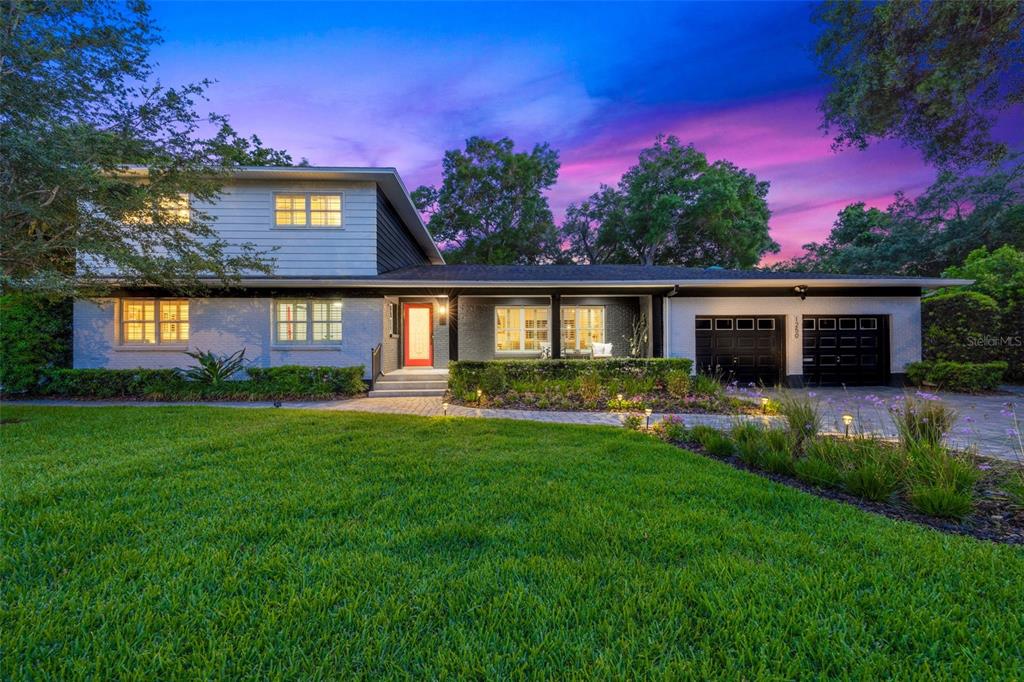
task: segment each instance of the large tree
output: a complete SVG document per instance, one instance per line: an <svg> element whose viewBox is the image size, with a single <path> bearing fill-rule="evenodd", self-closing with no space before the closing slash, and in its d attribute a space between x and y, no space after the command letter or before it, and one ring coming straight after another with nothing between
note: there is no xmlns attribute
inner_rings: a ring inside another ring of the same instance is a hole
<svg viewBox="0 0 1024 682"><path fill-rule="evenodd" d="M659 136L653 146L642 151L637 164L628 170L615 188L605 186L585 201L568 209L564 231L570 254L577 262L664 264L744 268L756 265L765 253L778 251L778 245L770 237L768 227L769 212L766 201L768 183L726 161L708 162L706 156L691 145L683 146L675 136Z"/></svg>
<svg viewBox="0 0 1024 682"><path fill-rule="evenodd" d="M448 150L443 159L443 179L440 188L422 186L413 192L413 199L420 210L429 214L429 228L442 247L447 261L454 263L525 264L552 262L560 257L558 236L545 192L556 182L559 166L558 154L546 144L537 145L529 152L515 152L513 141L507 138L492 140L472 136L466 143L465 150Z"/></svg>
<svg viewBox="0 0 1024 682"><path fill-rule="evenodd" d="M995 249L1005 244L1024 249L1024 204L1021 199L1024 188L1024 164L1010 164L1005 168L980 176L963 176L950 172L942 172L937 181L913 201L901 195L885 210L865 207L863 203L852 204L841 211L825 241L805 244L803 256L775 265L777 269L802 270L843 273L923 275L937 276L947 268L963 263L970 253L982 247Z"/></svg>
<svg viewBox="0 0 1024 682"><path fill-rule="evenodd" d="M823 5L814 16L825 27L815 47L821 69L831 83L821 106L825 128L835 131L835 145L864 148L874 139L893 138L919 149L928 161L940 166L969 166L981 163L997 163L1007 155L1007 145L992 138L991 130L999 115L1024 102L1024 4L1018 0L965 0L949 1L895 0L880 3L836 0Z"/></svg>
<svg viewBox="0 0 1024 682"><path fill-rule="evenodd" d="M108 3L97 0L66 2L12 2L3 3L0 30L0 257L3 289L66 295L97 291L105 284L104 274L114 270L127 285L154 284L182 290L198 288L201 277L210 276L230 282L245 270L268 271L268 259L249 244L228 244L217 236L209 216L194 210L189 218L159 208L175 204L184 193L202 201L216 197L225 170L241 163L291 163L286 153L264 149L257 138L239 138L222 116L197 114L196 104L210 83L206 81L171 89L153 81L149 50L159 39L144 2ZM126 163L145 167L145 175L123 173ZM203 138L198 131L211 124L219 131L213 138Z"/></svg>

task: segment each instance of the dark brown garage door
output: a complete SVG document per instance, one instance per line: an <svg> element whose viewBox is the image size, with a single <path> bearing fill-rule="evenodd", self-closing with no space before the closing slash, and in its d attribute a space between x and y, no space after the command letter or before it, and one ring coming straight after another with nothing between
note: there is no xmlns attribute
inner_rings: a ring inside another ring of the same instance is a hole
<svg viewBox="0 0 1024 682"><path fill-rule="evenodd" d="M742 384L752 383L760 385L774 386L782 382L784 318L773 316L702 316L696 318L696 351L698 370L704 373L718 373L730 381L736 380Z"/></svg>
<svg viewBox="0 0 1024 682"><path fill-rule="evenodd" d="M867 385L883 385L889 382L888 316L808 316L803 317L803 371L805 384L810 386Z"/></svg>

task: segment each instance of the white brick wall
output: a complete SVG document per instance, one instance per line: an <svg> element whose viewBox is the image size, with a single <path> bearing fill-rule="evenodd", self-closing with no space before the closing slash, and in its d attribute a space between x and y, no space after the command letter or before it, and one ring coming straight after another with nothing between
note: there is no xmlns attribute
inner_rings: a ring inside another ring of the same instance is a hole
<svg viewBox="0 0 1024 682"><path fill-rule="evenodd" d="M228 354L246 348L245 358L257 366L302 365L349 366L364 364L369 379L372 347L381 342L383 298L344 298L342 342L329 348L301 348L275 346L272 341L272 298L200 298L190 300L190 340L186 348ZM115 322L116 299L76 300L74 307L74 367L120 369L185 367L195 363L180 349L128 349L118 344Z"/></svg>
<svg viewBox="0 0 1024 682"><path fill-rule="evenodd" d="M894 373L905 373L907 364L921 359L920 297L809 297L802 302L796 295L784 297L701 297L697 298L677 297L666 299L666 356L691 358L696 362L695 343L695 317L699 315L786 315L786 375L801 375L803 371L802 358L802 315L854 314L859 315L888 315L890 319L890 370Z"/></svg>

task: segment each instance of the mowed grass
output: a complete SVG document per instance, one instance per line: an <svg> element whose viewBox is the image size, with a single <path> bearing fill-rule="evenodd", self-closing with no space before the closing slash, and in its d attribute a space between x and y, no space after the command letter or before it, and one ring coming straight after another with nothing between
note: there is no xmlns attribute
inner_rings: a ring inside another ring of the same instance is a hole
<svg viewBox="0 0 1024 682"><path fill-rule="evenodd" d="M0 679L133 678L538 677L863 678L905 677L1016 678L1024 677L1024 554L1021 550L942 534L815 498L621 429L484 420L188 407L44 408L2 407L2 550L0 554Z"/></svg>

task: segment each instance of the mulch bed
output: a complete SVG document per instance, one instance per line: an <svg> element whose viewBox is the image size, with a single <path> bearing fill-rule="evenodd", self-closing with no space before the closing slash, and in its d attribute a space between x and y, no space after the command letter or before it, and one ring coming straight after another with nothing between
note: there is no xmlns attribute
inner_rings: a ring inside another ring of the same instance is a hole
<svg viewBox="0 0 1024 682"><path fill-rule="evenodd" d="M878 502L863 499L838 489L812 485L804 482L794 476L769 472L748 465L736 455L725 457L710 454L700 444L691 442L672 442L676 446L728 464L734 467L823 498L846 503L867 511L895 519L911 522L950 534L964 535L1000 543L1024 545L1024 508L1017 506L1009 496L996 487L997 472L1009 465L1005 461L976 456L978 460L991 465L992 469L979 482L974 514L959 521L933 517L921 514L902 501Z"/></svg>
<svg viewBox="0 0 1024 682"><path fill-rule="evenodd" d="M497 398L485 397L482 402L460 400L450 395L447 398L451 404L472 408L562 411L573 412L612 412L622 414L642 414L643 407L635 407L628 409L609 409L606 398L598 401L587 401L578 396L571 394L563 400L553 400L537 393L526 399L514 394ZM728 416L741 414L762 415L762 407L750 400L730 396L718 401L699 399L680 399L669 396L659 396L646 394L634 397L641 399L644 407L649 407L657 414L718 414Z"/></svg>

